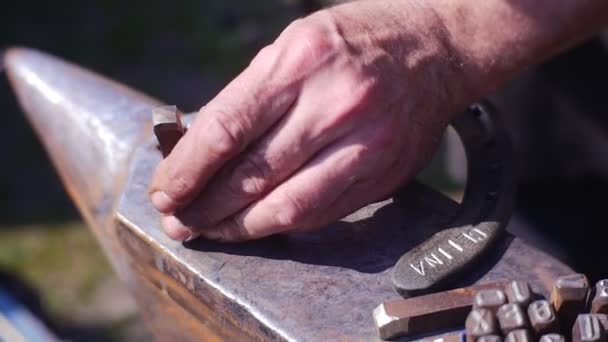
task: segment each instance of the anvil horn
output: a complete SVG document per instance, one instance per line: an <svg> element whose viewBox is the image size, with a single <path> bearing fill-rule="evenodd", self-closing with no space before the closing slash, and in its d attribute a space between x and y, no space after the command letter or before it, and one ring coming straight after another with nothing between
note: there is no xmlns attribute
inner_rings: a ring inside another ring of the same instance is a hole
<svg viewBox="0 0 608 342"><path fill-rule="evenodd" d="M158 101L94 73L39 51L23 48L11 48L4 53L4 66L22 107L49 154L70 195L87 221L94 226L99 226L111 213L122 182L127 172L129 157L139 142L151 133L150 114L152 108L162 104Z"/></svg>

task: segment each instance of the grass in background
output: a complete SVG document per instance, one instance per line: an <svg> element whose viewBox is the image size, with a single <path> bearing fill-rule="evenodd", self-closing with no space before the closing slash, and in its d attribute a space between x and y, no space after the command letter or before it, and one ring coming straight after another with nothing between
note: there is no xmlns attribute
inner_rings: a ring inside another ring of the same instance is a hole
<svg viewBox="0 0 608 342"><path fill-rule="evenodd" d="M0 270L16 276L30 286L38 293L44 309L53 322L57 322L68 339L73 340L91 340L89 335L94 335L94 340L113 341L132 340L134 336L129 330L139 330L134 334L141 335L143 329L138 321L135 307L126 291L121 285L92 234L81 221L62 224L35 225L0 227Z"/></svg>
<svg viewBox="0 0 608 342"><path fill-rule="evenodd" d="M109 276L112 271L102 252L89 231L83 227L81 223L70 223L65 225L12 227L7 229L0 229L0 268L18 275L27 282L36 286L39 290L48 295L46 304L49 310L58 314L68 313L69 307L66 303L80 302L85 303L89 300L97 284Z"/></svg>

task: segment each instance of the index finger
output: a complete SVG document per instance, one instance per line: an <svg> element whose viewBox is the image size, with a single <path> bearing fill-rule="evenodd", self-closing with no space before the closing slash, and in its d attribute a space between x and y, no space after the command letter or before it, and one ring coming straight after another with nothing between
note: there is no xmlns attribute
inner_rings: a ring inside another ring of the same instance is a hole
<svg viewBox="0 0 608 342"><path fill-rule="evenodd" d="M277 61L280 55L268 50L261 52L251 65L225 88L206 106L202 108L190 129L177 144L169 156L160 163L156 170L150 186L151 200L156 209L164 213L171 213L192 201L225 163L236 156L266 131L286 112L297 96L297 82L285 78L278 74Z"/></svg>

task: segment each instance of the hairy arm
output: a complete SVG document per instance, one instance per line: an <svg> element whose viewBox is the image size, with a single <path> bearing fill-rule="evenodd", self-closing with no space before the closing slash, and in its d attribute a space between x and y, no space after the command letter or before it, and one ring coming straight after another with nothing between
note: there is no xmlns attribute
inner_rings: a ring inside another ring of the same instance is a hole
<svg viewBox="0 0 608 342"><path fill-rule="evenodd" d="M446 26L452 44L462 59L463 67L467 74L474 76L469 81L475 88L479 95L483 95L522 69L538 63L559 52L570 47L608 27L608 2L601 0L510 0L460 1L440 0L434 8Z"/></svg>
<svg viewBox="0 0 608 342"><path fill-rule="evenodd" d="M429 1L418 0L384 3L389 15L373 17L376 12L371 9L381 5L372 1L359 1L358 6L338 6L328 10L344 25L351 25L355 22L361 23L360 32L378 30L378 22L388 22L392 20L395 24L386 27L386 35L391 37L395 50L402 49L401 43L408 41L413 32L417 32L420 36L443 41L442 63L450 65L459 72L470 96L463 96L463 100L468 103L486 94L523 69L536 64L608 28L608 2L601 0L488 0L481 1L461 0L449 0ZM434 22L429 14L421 15L428 10L433 12L440 21ZM390 31L399 25L400 30Z"/></svg>

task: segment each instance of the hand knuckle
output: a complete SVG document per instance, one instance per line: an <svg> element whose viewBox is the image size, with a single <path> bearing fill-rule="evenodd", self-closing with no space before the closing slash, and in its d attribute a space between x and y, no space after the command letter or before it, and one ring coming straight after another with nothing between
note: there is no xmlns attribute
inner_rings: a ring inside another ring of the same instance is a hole
<svg viewBox="0 0 608 342"><path fill-rule="evenodd" d="M353 150L351 157L351 162L354 164L362 163L368 161L370 157L372 154L371 149L368 145L364 144L355 147Z"/></svg>
<svg viewBox="0 0 608 342"><path fill-rule="evenodd" d="M224 110L220 109L214 111L214 116L209 120L212 120L211 126L208 133L206 132L203 134L210 134L213 138L209 146L211 152L217 157L224 159L230 158L243 149L245 142L245 129L241 121L237 117L239 115L229 114Z"/></svg>
<svg viewBox="0 0 608 342"><path fill-rule="evenodd" d="M253 59L250 64L250 67L255 68L267 69L273 67L276 63L279 56L278 49L277 45L273 43L273 44L268 45L261 49Z"/></svg>
<svg viewBox="0 0 608 342"><path fill-rule="evenodd" d="M168 169L166 174L168 182L168 187L164 191L174 200L179 202L183 201L187 199L195 192L196 182L194 178L190 175L184 173L181 168L174 168L176 167Z"/></svg>
<svg viewBox="0 0 608 342"><path fill-rule="evenodd" d="M307 18L298 18L290 23L283 31L279 37L279 40L285 37L293 35L296 35L302 27L307 26L306 22Z"/></svg>
<svg viewBox="0 0 608 342"><path fill-rule="evenodd" d="M295 196L291 195L284 191L281 194L276 211L275 219L278 226L288 228L294 228L301 224L306 216L306 212L304 204L302 200Z"/></svg>
<svg viewBox="0 0 608 342"><path fill-rule="evenodd" d="M303 68L310 67L329 59L340 51L342 46L340 36L334 26L327 21L326 18L320 15L317 15L306 18L297 20L290 24L277 41L283 42L290 48L287 52L293 66Z"/></svg>
<svg viewBox="0 0 608 342"><path fill-rule="evenodd" d="M335 104L336 112L336 119L339 121L353 117L367 117L374 112L371 107L374 102L372 99L377 93L374 81L360 76L349 76L347 75L344 80L339 81L340 97L344 100Z"/></svg>
<svg viewBox="0 0 608 342"><path fill-rule="evenodd" d="M381 77L376 70L372 70L367 66L363 65L357 61L352 61L349 66L348 70L346 73L346 78L348 86L347 89L350 93L352 97L363 100L368 98L371 96L384 92L382 88L383 82L381 82Z"/></svg>
<svg viewBox="0 0 608 342"><path fill-rule="evenodd" d="M328 32L316 25L305 25L298 29L298 35L302 40L303 44L299 45L301 48L295 50L303 57L322 60L333 53L335 48L332 39Z"/></svg>
<svg viewBox="0 0 608 342"><path fill-rule="evenodd" d="M232 175L228 185L231 191L238 196L253 196L260 195L268 191L273 182L272 181L273 170L264 156L256 152L252 152L245 156L241 164L236 167Z"/></svg>
<svg viewBox="0 0 608 342"><path fill-rule="evenodd" d="M359 103L365 105L369 103L371 99L375 97L381 91L377 77L372 76L361 72L357 72L353 77L351 82L352 86L352 93Z"/></svg>

